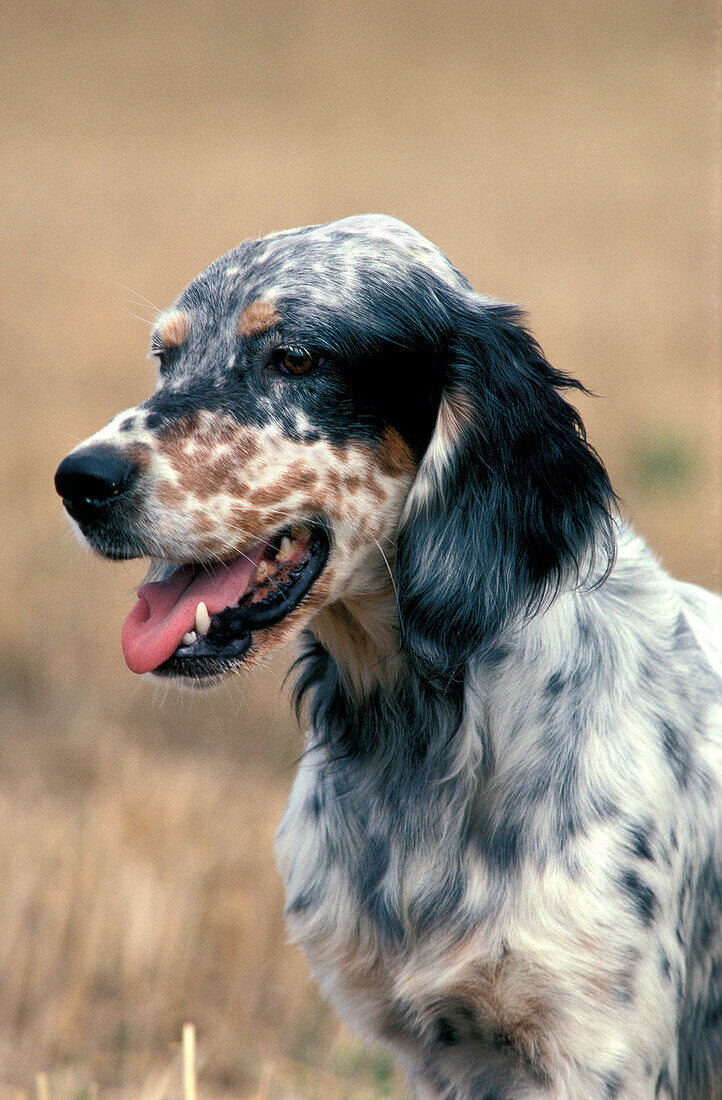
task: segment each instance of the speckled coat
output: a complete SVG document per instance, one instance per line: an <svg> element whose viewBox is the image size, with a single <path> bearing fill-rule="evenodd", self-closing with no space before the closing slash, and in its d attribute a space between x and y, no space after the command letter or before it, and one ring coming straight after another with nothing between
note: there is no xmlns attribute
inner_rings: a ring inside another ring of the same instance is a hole
<svg viewBox="0 0 722 1100"><path fill-rule="evenodd" d="M350 1023L400 1054L418 1096L436 1100L722 1100L722 893L720 795L722 772L722 600L669 578L639 540L619 522L608 477L565 393L579 384L551 368L515 310L480 297L440 251L413 230L390 218L362 216L245 242L202 273L156 323L152 347L161 364L157 392L82 445L59 471L58 488L87 541L109 557L149 556L160 587L178 563L199 571L265 553L285 524L313 524L322 549L302 591L260 630L235 607L214 609L202 638L192 634L154 673L201 684L265 660L282 642L301 638L301 654L294 668L298 706L309 728L307 746L276 841L292 934L304 948L323 989Z"/></svg>
<svg viewBox="0 0 722 1100"><path fill-rule="evenodd" d="M561 593L544 613L502 632L493 650L470 662L453 708L446 694L418 684L418 697L375 702L368 735L397 740L383 766L337 755L327 741L323 700L276 842L277 857L286 882L290 928L307 952L323 988L351 1023L399 1050L421 1097L681 1097L722 1097L722 1024L720 816L719 777L722 771L719 640L722 629L722 601L666 577L638 539L622 532L616 565L601 587Z"/></svg>

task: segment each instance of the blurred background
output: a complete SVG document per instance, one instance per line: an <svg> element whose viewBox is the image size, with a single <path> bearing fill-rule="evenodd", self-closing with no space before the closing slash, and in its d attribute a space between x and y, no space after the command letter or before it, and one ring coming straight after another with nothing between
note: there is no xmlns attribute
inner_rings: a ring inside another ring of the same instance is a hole
<svg viewBox="0 0 722 1100"><path fill-rule="evenodd" d="M599 397L578 399L591 439L607 462L625 511L677 576L715 588L721 585L719 290L719 14L713 0L459 3L280 0L131 2L5 0L2 27L2 390L6 412L1 437L3 640L0 664L0 1097L31 1095L36 1073L47 1070L51 1098L178 1096L174 1058L184 1020L198 1025L201 1095L208 1097L406 1097L391 1060L350 1038L319 999L299 951L287 943L271 843L301 744L280 685L287 658L265 675L201 696L165 694L127 671L120 652L120 627L144 568L96 561L74 542L51 484L55 466L73 445L152 390L153 366L145 358L149 323L201 268L245 237L358 212L382 211L404 219L441 246L481 291L522 304L552 364L581 378Z"/></svg>

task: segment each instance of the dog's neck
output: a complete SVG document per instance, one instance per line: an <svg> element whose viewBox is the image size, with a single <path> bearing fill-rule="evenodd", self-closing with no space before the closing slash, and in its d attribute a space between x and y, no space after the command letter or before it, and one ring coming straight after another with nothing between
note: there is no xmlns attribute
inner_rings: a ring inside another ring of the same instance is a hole
<svg viewBox="0 0 722 1100"><path fill-rule="evenodd" d="M352 590L342 598L324 607L310 623L310 631L332 657L344 686L350 695L362 705L363 699L376 689L391 690L402 671L404 659L400 651L398 605L393 577L394 557L391 547L386 554L374 553L355 574Z"/></svg>
<svg viewBox="0 0 722 1100"><path fill-rule="evenodd" d="M347 691L362 703L363 699L376 688L391 688L398 678L403 662L399 649L398 632L398 619L394 595L389 582L388 591L380 591L368 596L351 598L329 605L316 616L311 625L311 631L332 657Z"/></svg>
<svg viewBox="0 0 722 1100"><path fill-rule="evenodd" d="M449 769L448 752L439 753L439 746L448 747L462 722L464 683L451 677L435 685L402 650L399 639L398 607L391 572L385 568L377 573L376 586L330 604L315 616L306 635L307 648L298 663L297 696L309 702L313 741L328 745L333 755L394 760L398 766L405 755L437 777Z"/></svg>
<svg viewBox="0 0 722 1100"><path fill-rule="evenodd" d="M501 629L494 642L461 669L428 670L401 649L395 591L387 571L385 581L379 571L377 588L330 605L311 622L313 638L299 664L299 696L309 701L314 738L347 755L422 760L427 779L439 779L458 769L460 754L475 758L478 782L483 780L494 763L509 757L516 717L527 718L531 729L539 725L534 707L545 712L558 677L573 678L582 675L575 662L590 661L590 650L606 653L624 633L624 622L618 623L615 594L635 566L640 550L621 544L615 573L600 590L592 584L558 594L551 605L522 623L513 619ZM602 638L589 637L591 605L604 607Z"/></svg>

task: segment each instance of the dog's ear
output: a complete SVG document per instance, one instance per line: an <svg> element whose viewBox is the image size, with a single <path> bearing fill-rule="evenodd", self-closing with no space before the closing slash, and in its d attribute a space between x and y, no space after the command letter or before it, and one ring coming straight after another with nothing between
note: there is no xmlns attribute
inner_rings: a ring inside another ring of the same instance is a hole
<svg viewBox="0 0 722 1100"><path fill-rule="evenodd" d="M397 575L402 641L407 651L435 667L458 667L474 652L494 642L504 624L518 614L534 612L566 582L587 574L595 561L610 566L613 556L612 510L615 498L602 463L587 441L579 414L562 398L560 391L583 386L552 368L521 323L517 310L476 299L456 311L453 332L448 338L443 387L435 428L407 500L398 542Z"/></svg>

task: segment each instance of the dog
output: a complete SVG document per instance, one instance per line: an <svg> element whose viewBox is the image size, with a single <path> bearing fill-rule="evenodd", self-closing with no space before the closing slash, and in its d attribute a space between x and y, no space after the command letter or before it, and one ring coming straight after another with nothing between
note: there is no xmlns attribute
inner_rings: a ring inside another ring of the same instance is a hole
<svg viewBox="0 0 722 1100"><path fill-rule="evenodd" d="M397 1052L417 1096L437 1100L627 1100L652 1097L698 1100L722 1097L722 885L720 811L722 764L722 599L669 577L621 519L607 474L567 396L582 385L549 365L516 309L482 298L436 246L394 218L358 216L247 241L206 268L156 322L150 351L160 363L156 392L73 450L56 471L56 488L85 540L107 559L149 558L151 570L123 627L123 650L130 669L199 686L264 662L282 643L299 640L294 700L310 731L276 843L292 935L305 949L322 989L352 1026Z"/></svg>

